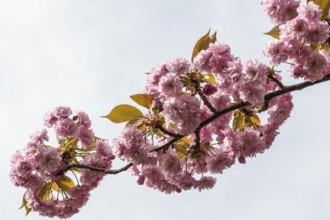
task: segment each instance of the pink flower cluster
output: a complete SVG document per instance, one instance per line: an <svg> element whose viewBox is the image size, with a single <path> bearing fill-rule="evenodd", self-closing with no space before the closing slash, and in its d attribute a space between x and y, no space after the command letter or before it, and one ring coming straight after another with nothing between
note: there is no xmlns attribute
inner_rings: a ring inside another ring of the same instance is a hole
<svg viewBox="0 0 330 220"><path fill-rule="evenodd" d="M17 186L23 187L27 190L23 198L26 202L26 206L44 216L53 217L67 218L78 212L81 207L87 202L91 190L95 188L104 175L103 173L82 169L80 171L72 169L72 177L66 175L68 166L79 163L90 166L107 169L111 168L111 162L114 158L111 150L108 144L103 141L97 141L91 128L91 121L85 112L79 112L71 118L72 112L70 108L61 106L46 114L45 121L45 125L50 128L54 128L56 134L59 141L59 147L53 147L47 144L49 140L47 130L45 129L31 136L31 139L24 150L16 152L12 157L10 174L12 182ZM74 178L76 183L70 178Z"/></svg>
<svg viewBox="0 0 330 220"><path fill-rule="evenodd" d="M145 113L145 117L151 119L148 123L152 124L153 119L160 120L163 128L173 135L157 131L157 127L143 129L139 129L134 125L126 126L121 135L113 141L114 152L118 158L134 164L131 170L132 174L138 177L137 182L159 190L166 193L177 192L184 190L196 189L200 190L212 188L217 180L212 174L217 174L232 166L236 160L244 164L247 157L253 157L270 147L275 137L278 133L278 129L289 116L292 109L291 95L287 94L274 99L270 103L265 103L264 97L266 93L279 89L279 85L268 78L269 69L266 65L254 60L249 61L243 65L238 58L233 56L228 45L217 43L212 43L207 50L202 50L194 60L193 64L182 58L175 59L152 70L148 75L145 91L153 97L153 109L157 109L157 111ZM190 89L192 85L198 86L211 105L218 111L228 108L234 102L247 102L251 104L245 109L252 112L264 105L268 105L268 121L262 125L254 127L247 127L241 132L232 127L233 113L227 113L209 123L198 130L200 123L211 117L214 113L200 96L204 95ZM177 135L183 138L173 143L167 148L163 150L153 151L156 146L161 146L171 141ZM209 83L197 77L203 78L204 74L212 74L216 80L216 84ZM176 70L173 66L180 66L180 71ZM274 77L281 82L280 75ZM194 79L187 83L189 77ZM199 84L192 84L199 80Z"/></svg>
<svg viewBox="0 0 330 220"><path fill-rule="evenodd" d="M245 164L247 158L254 157L269 148L279 133L279 129L289 116L293 107L291 95L283 84L281 74L275 69L277 65L290 62L291 73L294 78L300 78L313 82L321 79L330 72L329 37L329 25L322 17L323 12L312 0L305 4L297 0L262 0L264 9L279 30L279 38L273 41L264 52L270 58L272 66L268 66L256 60L250 60L244 63L232 54L229 46L219 42L210 43L193 58L192 63L181 57L172 60L151 70L148 75L144 95L138 94L140 101L133 100L149 110L135 118L127 112L120 116L120 121L128 115L129 122L118 138L114 139L110 148L107 142L96 137L91 127L91 121L85 112L73 113L70 108L61 106L46 114L44 119L46 127L54 129L59 144L55 148L47 144L49 137L46 129L31 136L31 140L23 151L17 151L12 158L11 179L14 184L27 190L23 198L23 205L27 210L31 209L45 216L67 218L78 212L87 201L91 190L95 188L103 177L106 170L110 169L115 156L128 163L127 167L136 178L139 185L145 185L166 193L179 192L192 189L202 190L212 188L216 182L215 174L220 174L237 162ZM260 122L259 114L264 114L266 121ZM279 92L284 95L273 95Z"/></svg>
<svg viewBox="0 0 330 220"><path fill-rule="evenodd" d="M273 41L264 52L275 66L282 63L289 62L291 66L291 72L294 78L302 78L313 82L321 79L330 72L330 65L328 61L330 60L329 53L324 50L324 47L328 47L327 41L329 38L329 26L327 22L323 20L321 20L322 12L319 6L312 1L307 4L298 4L295 10L295 16L292 16L283 23L278 20L275 13L268 13L273 21L279 26L280 32L280 38ZM273 0L264 0L265 11L269 12L270 5L275 5L281 1ZM285 7L291 4L295 4L299 1L289 1L290 4L282 3Z"/></svg>

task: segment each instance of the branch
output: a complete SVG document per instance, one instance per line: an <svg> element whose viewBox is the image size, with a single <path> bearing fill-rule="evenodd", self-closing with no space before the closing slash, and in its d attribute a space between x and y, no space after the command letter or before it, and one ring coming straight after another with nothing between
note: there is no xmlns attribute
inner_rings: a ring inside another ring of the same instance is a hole
<svg viewBox="0 0 330 220"><path fill-rule="evenodd" d="M214 107L212 105L207 98L203 93L201 89L199 89L201 88L197 86L196 88L195 88L198 94L201 98L206 106L214 113L218 112L216 111L218 110Z"/></svg>
<svg viewBox="0 0 330 220"><path fill-rule="evenodd" d="M281 83L283 82L281 82L272 75L269 74L268 77L270 79L278 85L281 89L285 89L286 87Z"/></svg>
<svg viewBox="0 0 330 220"><path fill-rule="evenodd" d="M313 82L309 82L309 81L296 84L290 86L286 86L276 91L272 92L269 93L264 96L265 103L269 103L270 100L281 95L295 91L304 89L306 88L323 82L330 81L330 73L323 78L323 79ZM246 101L245 102L241 102L233 105L220 111L216 111L212 116L205 120L201 122L197 128L195 130L196 137L200 136L199 135L200 130L207 125L221 116L228 113L247 106L251 104L250 103ZM154 148L149 152L156 152L160 150L164 150L168 149L171 145L183 137L182 135L178 135L178 136L172 139L172 140L165 144L159 147ZM269 106L266 106L266 107L265 111L268 107Z"/></svg>
<svg viewBox="0 0 330 220"><path fill-rule="evenodd" d="M130 163L119 169L112 170L108 170L101 168L91 166L82 164L71 164L69 165L63 170L56 174L59 175L61 175L59 174L64 173L73 168L88 169L92 171L99 172L101 172L105 174L117 174L127 170L134 164L132 163Z"/></svg>
<svg viewBox="0 0 330 220"><path fill-rule="evenodd" d="M177 137L181 138L181 135L180 134L176 134L171 132L167 130L163 127L161 125L157 125L154 127L160 130L164 133L168 135L173 137Z"/></svg>
<svg viewBox="0 0 330 220"><path fill-rule="evenodd" d="M165 144L159 147L157 147L149 151L150 153L152 152L156 152L161 150L165 150L169 148L167 147L169 147L174 143L185 136L181 135L176 135L178 136L174 138Z"/></svg>

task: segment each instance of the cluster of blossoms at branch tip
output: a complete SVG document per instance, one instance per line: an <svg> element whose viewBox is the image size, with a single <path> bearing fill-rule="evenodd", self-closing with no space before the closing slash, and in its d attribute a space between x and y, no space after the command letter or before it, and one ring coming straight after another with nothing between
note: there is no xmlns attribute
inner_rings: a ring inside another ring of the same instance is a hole
<svg viewBox="0 0 330 220"><path fill-rule="evenodd" d="M45 119L45 125L49 128L54 128L58 141L58 147L53 147L47 144L49 140L48 133L46 129L31 136L31 139L23 151L18 151L13 155L11 163L12 166L10 174L13 183L17 186L23 187L27 190L23 197L23 202L22 207L26 209L27 213L31 210L35 211L42 215L50 217L57 216L61 218L67 218L78 212L81 207L89 200L90 191L96 187L105 174L85 169L74 168L74 165L81 164L106 169L110 168L114 156L107 142L95 137L91 127L91 121L85 112L78 112L73 116L70 108L60 106L53 111L46 114Z"/></svg>
<svg viewBox="0 0 330 220"><path fill-rule="evenodd" d="M286 94L266 102L263 97L268 93L280 88L278 84L267 77L274 72L264 64L254 60L249 61L243 65L238 58L233 56L228 45L217 43L211 43L207 49L201 51L192 64L180 57L173 60L152 70L148 75L144 96L150 96L150 105L141 105L149 109L138 121L138 125L130 123L125 127L121 135L113 141L114 154L120 159L134 164L131 170L132 174L138 177L137 182L159 190L166 193L177 192L184 190L196 189L200 190L212 188L217 180L212 174L217 174L232 166L236 160L245 164L245 158L252 157L270 147L275 137L278 133L278 129L288 117L292 108L291 95ZM245 108L238 108L234 113L230 112L219 117L201 126L205 121L235 103L248 103ZM267 104L268 114L268 122L261 126L257 114ZM280 75L275 76L280 82Z"/></svg>
<svg viewBox="0 0 330 220"><path fill-rule="evenodd" d="M288 1L270 0L263 0L264 6L268 14L278 27L279 37L272 42L265 51L265 54L269 57L274 65L289 62L291 67L291 73L294 78L302 78L309 81L316 81L321 79L330 72L330 55L328 51L329 47L329 25L326 19L322 19L322 11L320 7L312 1L308 2L308 4L299 4L299 1L293 0ZM290 14L284 22L276 18L279 11L290 11Z"/></svg>
<svg viewBox="0 0 330 220"><path fill-rule="evenodd" d="M280 127L290 115L293 106L290 92L301 88L293 88L298 85L286 86L282 83L282 77L276 69L279 64L289 63L291 75L295 78L304 79L308 85L329 79L330 67L329 42L329 25L326 17L327 13L312 1L305 4L297 0L262 0L263 7L276 27L268 34L276 38L265 50L265 55L269 56L272 67L253 59L243 64L240 59L232 54L229 46L216 41L216 33L210 36L210 31L196 43L191 62L181 56L151 70L148 74L144 93L130 96L136 103L145 108L144 112L133 106L125 104L116 106L106 117L114 123L128 122L120 136L114 139L110 148L108 143L94 135L89 117L83 112L72 113L69 107L59 107L45 115L45 126L54 129L58 142L58 147L48 146L48 135L46 129L32 136L24 151L17 151L12 160L11 178L14 184L27 189L23 197L23 206L28 213L31 209L45 216L66 218L78 212L88 199L90 190L94 189L105 174L115 174L128 169L137 179L137 183L168 193L194 189L201 190L213 188L216 182L215 174L220 174L237 162L246 164L246 159L262 153L271 146L279 132ZM119 170L110 170L114 156L128 164ZM266 120L262 123L259 117L261 114Z"/></svg>

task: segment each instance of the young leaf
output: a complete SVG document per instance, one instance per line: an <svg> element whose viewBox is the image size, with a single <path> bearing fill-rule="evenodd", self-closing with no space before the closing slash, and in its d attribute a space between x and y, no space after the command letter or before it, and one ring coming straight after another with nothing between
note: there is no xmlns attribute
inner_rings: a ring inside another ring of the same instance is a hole
<svg viewBox="0 0 330 220"><path fill-rule="evenodd" d="M234 118L232 124L233 129L237 131L244 131L245 127L245 116L242 112L241 110L236 110L233 115Z"/></svg>
<svg viewBox="0 0 330 220"><path fill-rule="evenodd" d="M280 32L279 25L278 25L274 27L268 32L264 33L265 34L271 36L276 39L279 39L280 35Z"/></svg>
<svg viewBox="0 0 330 220"><path fill-rule="evenodd" d="M74 183L72 180L72 179L65 175L63 175L58 177L58 181L56 182L59 187L60 187L62 191L67 191L76 185Z"/></svg>
<svg viewBox="0 0 330 220"><path fill-rule="evenodd" d="M212 30L209 30L206 34L199 39L196 43L193 50L192 55L191 61L193 62L193 59L197 56L200 51L205 50L208 48L210 43L212 43L216 42L217 38L216 37L216 32L212 35L210 37L210 31Z"/></svg>
<svg viewBox="0 0 330 220"><path fill-rule="evenodd" d="M255 128L259 127L261 123L259 118L257 114L253 113L250 113L248 118L249 120L249 125L254 128Z"/></svg>
<svg viewBox="0 0 330 220"><path fill-rule="evenodd" d="M135 94L137 95L133 95L129 97L138 104L148 109L150 109L152 106L152 96L147 94Z"/></svg>
<svg viewBox="0 0 330 220"><path fill-rule="evenodd" d="M211 84L216 85L216 80L215 76L211 73L208 73L204 75L204 76L206 80L206 82L210 83Z"/></svg>
<svg viewBox="0 0 330 220"><path fill-rule="evenodd" d="M50 197L52 192L51 191L51 184L53 183L45 183L39 191L38 193L38 197L43 201L47 201Z"/></svg>
<svg viewBox="0 0 330 220"><path fill-rule="evenodd" d="M52 187L51 185L52 190L57 191L55 192L60 192L60 188L56 182L52 182Z"/></svg>
<svg viewBox="0 0 330 220"><path fill-rule="evenodd" d="M143 113L140 110L133 106L127 104L124 104L114 107L112 110L108 115L102 117L106 118L115 123L118 123L130 121L138 118L143 117Z"/></svg>
<svg viewBox="0 0 330 220"><path fill-rule="evenodd" d="M25 208L26 214L27 216L31 211L32 209L29 207L25 198L25 195L26 193L23 195L22 204L19 208L19 209L24 208Z"/></svg>
<svg viewBox="0 0 330 220"><path fill-rule="evenodd" d="M141 118L137 118L129 121L126 125L126 126L135 125L137 128L138 129L142 131L145 130L146 126L145 119L140 117Z"/></svg>

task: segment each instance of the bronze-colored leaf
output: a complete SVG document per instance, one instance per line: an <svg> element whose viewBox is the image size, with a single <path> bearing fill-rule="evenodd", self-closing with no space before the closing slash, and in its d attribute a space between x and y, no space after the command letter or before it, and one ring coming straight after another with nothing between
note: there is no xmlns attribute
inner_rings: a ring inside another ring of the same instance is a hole
<svg viewBox="0 0 330 220"><path fill-rule="evenodd" d="M278 25L274 27L268 32L264 33L265 34L271 36L276 39L279 39L280 37L280 32L279 25Z"/></svg>
<svg viewBox="0 0 330 220"><path fill-rule="evenodd" d="M207 33L198 40L195 45L193 50L192 55L191 61L193 62L194 58L198 55L200 51L205 50L208 48L210 43L215 43L217 41L216 32L210 36L211 28Z"/></svg>

